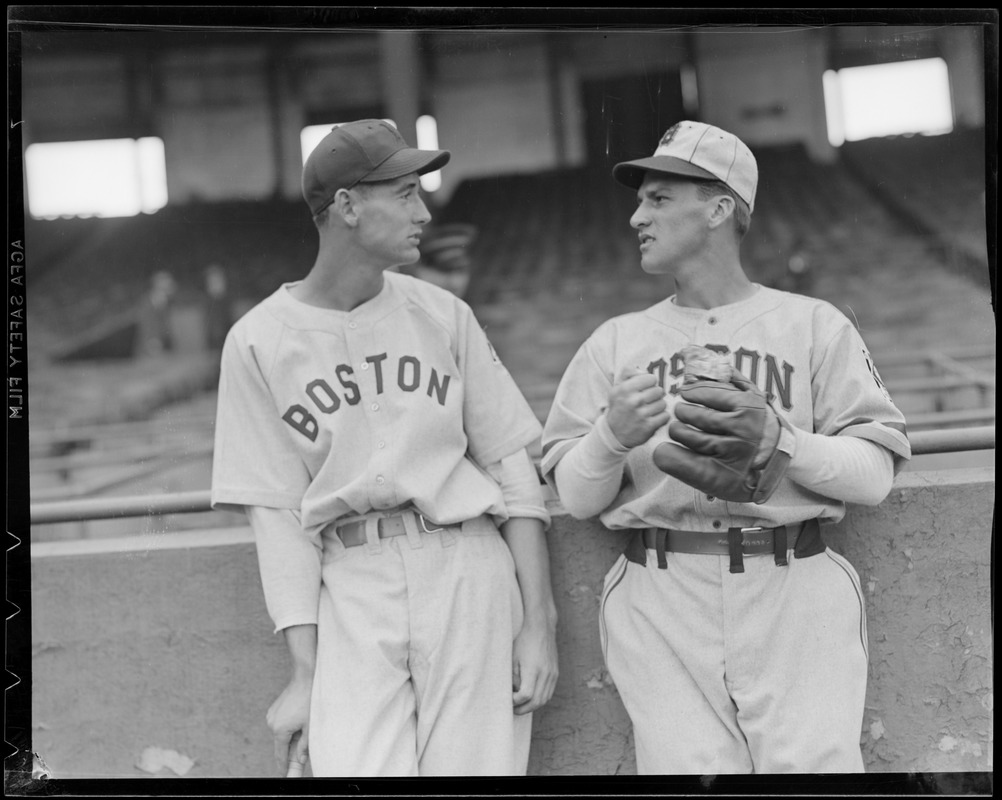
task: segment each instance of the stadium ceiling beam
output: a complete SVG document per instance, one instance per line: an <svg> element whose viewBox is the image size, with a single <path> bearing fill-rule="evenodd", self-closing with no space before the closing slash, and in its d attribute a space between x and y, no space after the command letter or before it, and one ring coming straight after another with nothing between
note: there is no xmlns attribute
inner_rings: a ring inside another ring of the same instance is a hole
<svg viewBox="0 0 1002 800"><path fill-rule="evenodd" d="M89 31L85 30L27 31L29 51L42 56L92 55L98 53L105 55L153 54L180 49L202 49L255 46L269 48L281 43L283 48L310 41L318 35L331 32L216 30L151 30L139 28L116 31L101 30ZM362 40L371 39L375 34L370 31L357 32L344 32L342 37Z"/></svg>

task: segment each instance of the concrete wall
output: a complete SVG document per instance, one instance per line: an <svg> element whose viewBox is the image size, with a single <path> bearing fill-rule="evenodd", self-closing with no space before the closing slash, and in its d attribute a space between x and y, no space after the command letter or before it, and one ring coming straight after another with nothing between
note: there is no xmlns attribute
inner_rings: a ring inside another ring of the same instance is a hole
<svg viewBox="0 0 1002 800"><path fill-rule="evenodd" d="M756 145L803 143L809 153L819 160L830 161L835 154L827 138L826 116L822 83L827 47L823 30L782 28L729 31L707 31L694 34L701 118L734 132L754 149Z"/></svg>
<svg viewBox="0 0 1002 800"><path fill-rule="evenodd" d="M994 501L994 467L979 469L907 473L900 477L890 498L876 509L853 508L828 541L857 567L869 605L870 681L862 742L867 765L875 771L926 772L991 770L993 766L993 637L991 584Z"/></svg>
<svg viewBox="0 0 1002 800"><path fill-rule="evenodd" d="M453 152L450 164L442 173L442 196L447 197L464 178L511 173L532 173L552 168L556 165L556 143L553 137L552 108L554 103L549 79L547 43L541 38L519 38L505 46L503 37L496 37L499 41L473 51L454 52L437 58L435 79L430 91L439 131L440 146Z"/></svg>
<svg viewBox="0 0 1002 800"><path fill-rule="evenodd" d="M169 52L157 63L161 86L156 111L158 135L165 141L168 197L172 203L234 199L263 199L271 195L276 185L276 161L273 150L272 114L269 108L266 49L260 45L252 47L213 48L204 50Z"/></svg>
<svg viewBox="0 0 1002 800"><path fill-rule="evenodd" d="M272 776L273 762L264 713L284 684L288 664L281 637L272 635L261 594L253 542L246 528L94 541L59 542L32 547L33 747L53 777L141 777L151 774L195 777ZM827 535L831 546L855 563L867 593L871 664L866 714L861 740L869 772L988 771L993 767L993 711L989 549L994 498L994 468L901 474L889 499L877 509L856 508ZM634 773L632 734L623 706L604 669L597 637L597 612L603 577L625 544L625 536L557 514L550 537L555 593L560 615L561 677L553 701L536 715L531 775L612 775Z"/></svg>

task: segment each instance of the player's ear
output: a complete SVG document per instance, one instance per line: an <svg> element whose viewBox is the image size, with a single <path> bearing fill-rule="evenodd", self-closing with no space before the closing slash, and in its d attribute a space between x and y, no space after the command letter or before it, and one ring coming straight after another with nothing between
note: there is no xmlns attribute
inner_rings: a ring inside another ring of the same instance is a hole
<svg viewBox="0 0 1002 800"><path fill-rule="evenodd" d="M339 189L336 194L331 206L334 212L340 215L346 224L350 227L355 227L358 223L358 202L361 196L347 189Z"/></svg>
<svg viewBox="0 0 1002 800"><path fill-rule="evenodd" d="M711 228L715 228L721 225L735 213L735 202L733 198L725 194L721 194L713 197L710 215L708 221Z"/></svg>

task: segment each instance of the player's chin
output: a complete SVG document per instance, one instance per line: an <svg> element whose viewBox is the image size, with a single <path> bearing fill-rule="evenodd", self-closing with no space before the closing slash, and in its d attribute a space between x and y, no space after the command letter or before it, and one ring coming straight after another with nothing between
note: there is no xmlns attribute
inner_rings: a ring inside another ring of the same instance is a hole
<svg viewBox="0 0 1002 800"><path fill-rule="evenodd" d="M641 270L648 274L655 275L661 275L669 272L669 265L662 260L654 258L642 253L640 262Z"/></svg>
<svg viewBox="0 0 1002 800"><path fill-rule="evenodd" d="M395 266L407 266L415 263L419 261L421 256L418 246L406 245L400 248L396 255L395 262Z"/></svg>

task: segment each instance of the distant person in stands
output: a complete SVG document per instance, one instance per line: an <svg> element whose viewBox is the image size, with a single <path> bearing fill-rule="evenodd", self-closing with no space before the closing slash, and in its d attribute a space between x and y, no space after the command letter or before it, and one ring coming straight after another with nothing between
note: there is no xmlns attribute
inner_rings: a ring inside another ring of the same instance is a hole
<svg viewBox="0 0 1002 800"><path fill-rule="evenodd" d="M773 288L800 294L813 294L815 282L814 264L801 236L793 236L789 246L782 251L785 258L783 271Z"/></svg>
<svg viewBox="0 0 1002 800"><path fill-rule="evenodd" d="M158 354L174 350L175 345L172 324L172 313L177 292L177 284L172 274L164 269L153 274L147 299L150 315L144 322L149 326L145 344L146 351L151 354Z"/></svg>
<svg viewBox="0 0 1002 800"><path fill-rule="evenodd" d="M205 270L206 318L206 344L211 351L221 351L226 336L233 322L233 303L229 288L229 284L226 271L221 265L214 263Z"/></svg>
<svg viewBox="0 0 1002 800"><path fill-rule="evenodd" d="M212 492L213 505L245 508L256 537L265 600L276 629L283 632L293 663L291 680L267 713L281 770L297 775L307 754L315 777L525 775L533 711L551 699L557 676L555 622L545 529L549 522L539 479L527 448L538 443L541 427L467 305L449 291L391 270L415 262L430 214L420 194L419 175L445 165L449 152L411 149L393 125L376 119L335 126L308 158L303 171L303 192L319 233L319 252L305 279L286 284L233 324L222 355Z"/></svg>
<svg viewBox="0 0 1002 800"><path fill-rule="evenodd" d="M637 194L630 225L637 231L641 270L674 277L675 293L644 311L613 318L598 328L574 356L560 383L544 430L542 470L572 516L597 517L610 529L634 531L629 544L606 576L600 607L600 638L607 667L633 723L638 771L643 774L821 773L864 771L860 745L867 677L867 648L864 594L853 566L825 546L821 524L842 519L848 503L877 505L889 494L894 474L911 455L903 416L892 402L856 329L842 313L825 302L760 286L747 278L738 250L754 209L759 170L751 151L733 134L701 122L683 121L669 128L652 156L615 165L614 178Z"/></svg>
<svg viewBox="0 0 1002 800"><path fill-rule="evenodd" d="M465 296L472 276L472 263L469 252L478 232L474 226L459 223L431 227L421 242L421 258L414 264L403 267L400 271L427 281L447 290L461 298Z"/></svg>

